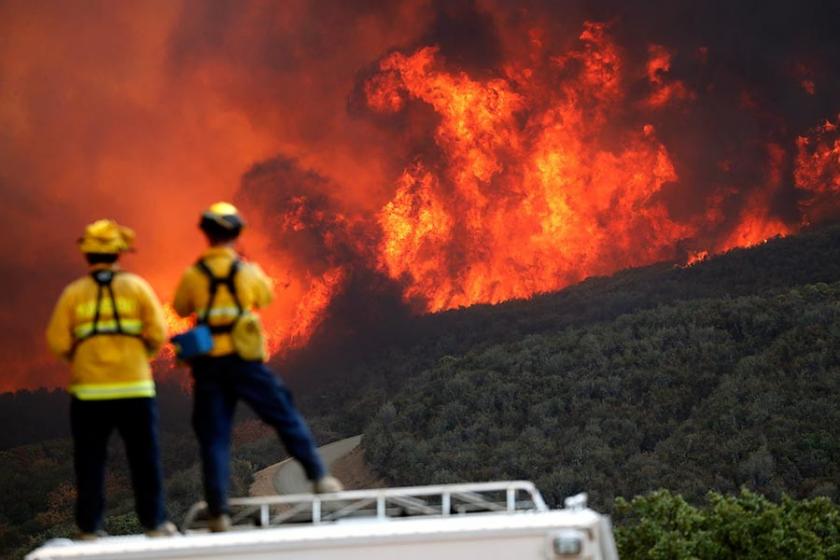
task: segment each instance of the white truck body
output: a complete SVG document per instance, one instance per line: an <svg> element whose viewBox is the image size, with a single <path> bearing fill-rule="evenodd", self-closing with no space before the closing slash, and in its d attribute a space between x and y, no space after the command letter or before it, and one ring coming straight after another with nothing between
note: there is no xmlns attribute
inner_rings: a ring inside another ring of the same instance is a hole
<svg viewBox="0 0 840 560"><path fill-rule="evenodd" d="M231 500L231 505L242 510L233 516L236 525L230 532L213 534L194 527L203 505L194 506L185 523L186 534L167 538L150 538L143 536L106 537L93 542L51 541L27 556L27 560L77 559L175 559L196 558L261 560L302 559L439 560L472 558L489 559L565 559L618 560L609 519L587 508L581 498L575 498L562 510L549 510L534 487L528 482L500 482L341 492L328 495L305 495Z"/></svg>

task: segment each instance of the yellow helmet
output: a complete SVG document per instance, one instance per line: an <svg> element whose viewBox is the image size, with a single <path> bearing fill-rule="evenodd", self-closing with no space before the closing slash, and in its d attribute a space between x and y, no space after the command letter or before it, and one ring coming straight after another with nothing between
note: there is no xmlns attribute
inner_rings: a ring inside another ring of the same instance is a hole
<svg viewBox="0 0 840 560"><path fill-rule="evenodd" d="M209 235L226 238L234 238L238 236L245 224L239 213L238 209L232 204L225 202L218 202L211 205L207 210L202 213L201 219L199 227Z"/></svg>
<svg viewBox="0 0 840 560"><path fill-rule="evenodd" d="M90 224L86 227L83 235L78 241L82 253L108 254L116 254L131 249L136 235L133 230L127 227L119 225L114 220L100 219Z"/></svg>

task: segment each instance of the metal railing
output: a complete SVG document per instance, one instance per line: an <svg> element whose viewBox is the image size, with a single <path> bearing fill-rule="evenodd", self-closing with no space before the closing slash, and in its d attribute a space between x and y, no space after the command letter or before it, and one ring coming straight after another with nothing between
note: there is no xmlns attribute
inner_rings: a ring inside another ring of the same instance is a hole
<svg viewBox="0 0 840 560"><path fill-rule="evenodd" d="M369 518L381 520L423 516L441 517L495 512L506 513L529 511L548 511L547 507L540 493L532 483L527 481L506 481L502 482L472 483L346 491L327 494L307 494L238 498L230 499L232 527L264 528L295 524L314 524L331 523L350 519ZM183 526L184 531L206 528L207 506L205 502L199 502L191 507L186 516Z"/></svg>

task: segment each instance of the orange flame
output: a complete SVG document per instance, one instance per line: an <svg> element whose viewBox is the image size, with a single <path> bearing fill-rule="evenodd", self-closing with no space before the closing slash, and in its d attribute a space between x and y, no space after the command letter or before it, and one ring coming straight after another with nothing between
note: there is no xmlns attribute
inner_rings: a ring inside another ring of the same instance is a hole
<svg viewBox="0 0 840 560"><path fill-rule="evenodd" d="M340 267L333 267L320 276L308 278L308 289L295 308L292 320L280 324L269 330L268 348L271 355L282 355L290 350L302 347L306 344L313 333L325 318L325 312L327 307L340 287L346 275L345 271Z"/></svg>
<svg viewBox="0 0 840 560"><path fill-rule="evenodd" d="M827 121L806 136L800 136L797 140L797 154L794 178L796 185L801 188L819 194L831 193L835 194L840 193L840 135L837 130L840 126L840 114L835 122Z"/></svg>
<svg viewBox="0 0 840 560"><path fill-rule="evenodd" d="M606 25L589 23L581 34L582 48L552 60L557 67L579 63L579 76L546 102L546 92L527 78L531 73L510 68L511 78L477 81L464 74L442 71L434 48L423 48L408 56L397 52L380 62L381 73L366 83L369 106L375 110L397 110L407 97L429 104L441 118L434 138L445 155L445 167L433 167L420 159L404 170L392 200L385 205L377 218L382 231L379 264L390 276L407 280L406 297L423 297L432 311L483 302L495 302L556 289L587 276L669 257L675 241L693 233L695 227L674 222L657 196L665 184L678 178L667 150L657 139L653 125L623 133L622 149L608 150L595 139L607 131L611 108L622 96L618 50L607 35ZM521 124L527 106L527 119Z"/></svg>
<svg viewBox="0 0 840 560"><path fill-rule="evenodd" d="M709 255L708 251L702 250L690 255L684 267L689 267L704 261L708 259Z"/></svg>
<svg viewBox="0 0 840 560"><path fill-rule="evenodd" d="M165 303L163 306L164 318L169 336L181 333L191 328L194 323L193 319L180 317L174 310L171 304ZM171 343L166 343L161 352L161 359L174 363L176 357L174 348Z"/></svg>

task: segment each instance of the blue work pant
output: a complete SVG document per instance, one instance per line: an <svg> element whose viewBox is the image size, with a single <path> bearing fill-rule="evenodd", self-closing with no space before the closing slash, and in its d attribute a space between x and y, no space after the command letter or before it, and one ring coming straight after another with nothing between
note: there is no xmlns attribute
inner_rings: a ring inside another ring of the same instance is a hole
<svg viewBox="0 0 840 560"><path fill-rule="evenodd" d="M200 444L205 494L210 514L216 516L227 512L227 498L230 480L230 438L236 403L240 399L245 401L262 420L274 428L289 454L300 462L309 480L316 480L322 477L326 472L309 429L294 405L291 393L262 362L242 360L237 354L218 357L204 357L193 360L194 394L193 426Z"/></svg>
<svg viewBox="0 0 840 560"><path fill-rule="evenodd" d="M105 504L104 483L108 443L111 434L115 428L123 439L130 469L137 516L142 526L147 529L153 529L166 520L158 439L158 410L155 398L133 398L106 400L82 400L72 397L70 408L71 429L74 445L74 463L76 476L77 498L75 516L80 531L92 533L101 529Z"/></svg>

